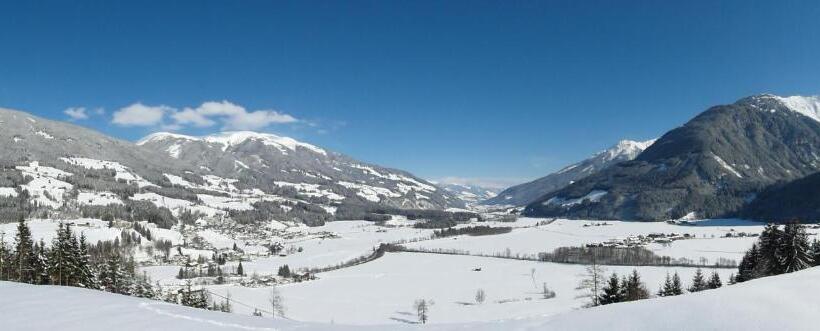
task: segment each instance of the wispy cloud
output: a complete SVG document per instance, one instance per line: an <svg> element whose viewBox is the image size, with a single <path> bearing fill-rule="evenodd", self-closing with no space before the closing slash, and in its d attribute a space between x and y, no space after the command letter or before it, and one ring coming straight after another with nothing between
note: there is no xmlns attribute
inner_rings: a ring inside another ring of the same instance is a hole
<svg viewBox="0 0 820 331"><path fill-rule="evenodd" d="M113 115L112 123L122 126L156 126L162 123L166 114L175 111L175 109L164 105L154 106L150 106L140 103L136 103L116 111Z"/></svg>
<svg viewBox="0 0 820 331"><path fill-rule="evenodd" d="M70 107L62 111L72 120L81 120L88 119L88 115L86 111L86 108L82 107Z"/></svg>
<svg viewBox="0 0 820 331"><path fill-rule="evenodd" d="M166 129L177 130L189 127L206 128L221 125L221 130L259 130L275 124L297 123L301 120L291 115L268 109L250 111L239 105L224 100L222 101L207 101L195 108L189 107L178 109L162 105L158 106L148 106L137 103L121 109L114 113L113 124L125 126L160 126Z"/></svg>

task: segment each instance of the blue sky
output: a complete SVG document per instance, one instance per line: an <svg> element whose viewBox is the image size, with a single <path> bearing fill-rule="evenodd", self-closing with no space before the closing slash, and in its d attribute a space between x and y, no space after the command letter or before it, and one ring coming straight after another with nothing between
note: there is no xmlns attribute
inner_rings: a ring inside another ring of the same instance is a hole
<svg viewBox="0 0 820 331"><path fill-rule="evenodd" d="M711 105L728 103L747 95L764 92L787 95L820 94L820 2L682 1L441 1L268 1L44 2L0 2L0 106L28 111L49 118L67 120L66 108L80 107L75 123L132 141L151 132L171 128L187 134L203 134L223 129L250 128L287 135L378 164L405 169L427 178L458 177L493 182L514 182L538 177L624 139L651 139L680 124ZM138 116L114 117L125 108ZM150 116L165 113L161 121Z"/></svg>

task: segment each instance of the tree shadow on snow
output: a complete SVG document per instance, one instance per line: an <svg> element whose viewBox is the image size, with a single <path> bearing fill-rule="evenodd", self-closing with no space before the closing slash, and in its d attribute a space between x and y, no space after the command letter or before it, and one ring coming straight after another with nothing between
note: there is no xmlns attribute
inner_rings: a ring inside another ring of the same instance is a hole
<svg viewBox="0 0 820 331"><path fill-rule="evenodd" d="M394 317L390 317L390 319L396 321L408 324L419 324L419 322L414 320L405 319L405 318ZM415 315L409 312L397 311L396 313L401 315L408 316L413 316Z"/></svg>

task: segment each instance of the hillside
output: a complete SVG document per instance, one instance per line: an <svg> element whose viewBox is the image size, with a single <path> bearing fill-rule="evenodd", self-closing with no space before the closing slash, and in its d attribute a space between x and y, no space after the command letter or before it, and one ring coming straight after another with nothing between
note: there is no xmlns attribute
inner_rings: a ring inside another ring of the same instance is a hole
<svg viewBox="0 0 820 331"><path fill-rule="evenodd" d="M617 144L584 160L566 167L558 171L533 181L521 184L505 189L494 197L483 201L482 204L493 205L507 205L524 206L544 195L567 186L578 180L621 162L632 160L652 144L654 140L640 142L628 140L622 140Z"/></svg>
<svg viewBox="0 0 820 331"><path fill-rule="evenodd" d="M254 132L228 132L200 138L166 133L154 134L136 144L106 136L97 132L68 123L48 120L15 110L0 109L0 142L4 147L0 152L0 219L13 220L23 217L50 217L65 218L88 217L124 220L143 220L147 217L160 226L167 228L177 223L181 215L185 215L188 222L201 218L222 219L226 217L238 222L250 223L273 220L318 225L335 219L337 209L346 205L344 218L363 216L362 208L437 209L465 206L456 196L406 172L360 162L347 156L289 138Z"/></svg>
<svg viewBox="0 0 820 331"><path fill-rule="evenodd" d="M426 209L442 209L448 207L460 207L464 204L454 196L426 181L403 171L385 168L357 161L347 156L287 137L270 134L244 131L240 132L225 132L202 137L197 137L168 133L154 133L137 142L141 147L163 153L202 171L222 176L234 176L262 190L292 189L299 193L314 197L360 204L374 203L399 208Z"/></svg>
<svg viewBox="0 0 820 331"><path fill-rule="evenodd" d="M697 116L683 126L667 132L634 160L621 163L579 181L561 190L545 195L527 206L525 214L535 216L566 216L574 218L653 220L677 219L686 216L690 217L711 218L736 215L742 207L768 186L781 181L789 181L809 175L820 169L820 124L812 114L817 98L781 97L769 95L759 95L742 99L733 104L713 107Z"/></svg>
<svg viewBox="0 0 820 331"><path fill-rule="evenodd" d="M783 222L799 220L810 222L820 222L820 172L815 174L783 184L774 185L762 192L748 205L742 210L741 215L746 218Z"/></svg>

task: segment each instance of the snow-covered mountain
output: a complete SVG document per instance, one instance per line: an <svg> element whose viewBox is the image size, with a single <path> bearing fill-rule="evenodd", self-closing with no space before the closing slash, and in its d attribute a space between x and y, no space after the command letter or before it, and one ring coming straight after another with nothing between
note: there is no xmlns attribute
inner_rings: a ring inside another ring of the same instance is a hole
<svg viewBox="0 0 820 331"><path fill-rule="evenodd" d="M612 165L625 161L631 160L652 144L655 140L642 141L622 140L615 145L584 160L566 167L556 172L530 182L508 188L501 192L495 197L485 200L482 204L493 205L510 205L523 206L546 194L564 187L580 179L595 173Z"/></svg>
<svg viewBox="0 0 820 331"><path fill-rule="evenodd" d="M483 187L482 186L452 183L438 183L437 185L442 188L453 194L466 203L473 204L495 197L500 190L499 189Z"/></svg>
<svg viewBox="0 0 820 331"><path fill-rule="evenodd" d="M681 127L669 131L632 161L624 162L589 176L562 189L546 195L528 205L524 214L543 216L566 216L576 218L658 220L675 219L688 215L704 218L728 217L735 216L761 192L772 184L802 178L820 170L820 122L817 97L778 97L767 93L744 98L732 104L715 106L700 114ZM579 201L573 204L559 203L564 201ZM586 199L594 192L596 199Z"/></svg>
<svg viewBox="0 0 820 331"><path fill-rule="evenodd" d="M347 156L287 137L283 137L271 134L243 131L239 132L225 132L202 137L195 137L163 132L150 135L137 142L137 145L159 152L165 152L169 156L194 167L205 173L226 177L234 177L263 190L293 189L300 194L330 201L345 201L359 203L376 203L401 208L436 209L462 206L461 202L456 197L428 182L403 171L385 168L355 160Z"/></svg>
<svg viewBox="0 0 820 331"><path fill-rule="evenodd" d="M408 209L442 209L465 206L455 195L409 173L357 161L344 155L286 137L252 132L228 132L205 137L194 137L168 133L153 134L135 144L106 136L97 132L68 123L43 119L24 112L0 108L0 201L0 216L12 220L19 217L56 214L68 216L84 215L100 217L104 214L129 218L126 208L166 208L174 218L186 210L208 216L248 216L316 224L332 219L339 205L374 205ZM252 214L259 208L264 208L265 213Z"/></svg>

